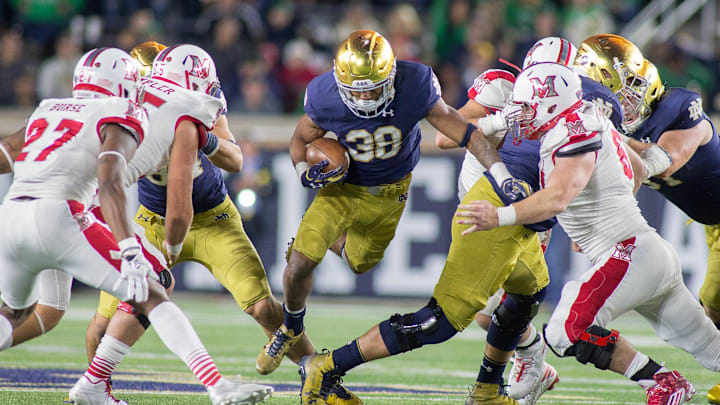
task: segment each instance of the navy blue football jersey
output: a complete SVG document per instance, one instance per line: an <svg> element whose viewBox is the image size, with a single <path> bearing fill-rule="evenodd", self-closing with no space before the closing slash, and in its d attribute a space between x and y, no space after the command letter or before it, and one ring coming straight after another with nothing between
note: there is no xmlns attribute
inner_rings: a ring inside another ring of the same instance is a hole
<svg viewBox="0 0 720 405"><path fill-rule="evenodd" d="M711 225L720 224L720 163L720 140L713 125L713 135L708 143L699 147L688 162L668 178L651 177L644 183L659 192L693 219L701 223ZM701 98L698 93L681 88L669 88L657 103L651 115L629 136L642 142L656 143L663 133L673 130L679 130L691 128L706 120L712 124L707 114L703 111Z"/></svg>
<svg viewBox="0 0 720 405"><path fill-rule="evenodd" d="M581 83L583 94L583 99L594 103L604 115L610 119L616 129L621 129L624 118L621 105L615 94L608 88L586 76L580 75Z"/></svg>
<svg viewBox="0 0 720 405"><path fill-rule="evenodd" d="M192 198L193 210L195 214L203 212L215 207L224 201L227 194L226 188L221 171L202 153L198 152L198 160L193 170L193 179ZM166 216L167 190L167 167L160 172L143 177L138 181L139 199L140 203L149 210L162 216Z"/></svg>
<svg viewBox="0 0 720 405"><path fill-rule="evenodd" d="M317 126L324 130L335 133L340 143L347 148L351 157L351 162L345 182L358 185L370 186L394 182L404 177L413 170L419 159L420 151L420 135L419 122L426 117L440 97L440 86L430 67L419 63L408 61L398 61L394 86L395 92L394 98L382 116L368 119L357 117L345 105L340 96L332 71L317 76L307 87L305 103L305 112Z"/></svg>

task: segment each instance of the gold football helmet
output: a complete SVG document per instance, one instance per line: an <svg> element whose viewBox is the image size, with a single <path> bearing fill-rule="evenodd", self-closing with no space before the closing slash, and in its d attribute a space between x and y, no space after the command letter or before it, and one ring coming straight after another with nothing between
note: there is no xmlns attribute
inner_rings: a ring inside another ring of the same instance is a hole
<svg viewBox="0 0 720 405"><path fill-rule="evenodd" d="M363 118L373 118L383 113L392 101L394 97L394 81L396 73L396 58L388 41L378 33L370 30L361 30L352 33L341 45L338 50L334 61L334 76L342 99L346 106L357 116ZM381 89L378 95L372 99L362 99L358 93L371 91Z"/></svg>
<svg viewBox="0 0 720 405"><path fill-rule="evenodd" d="M640 50L628 40L618 35L606 34L598 34L588 38L581 43L575 62L575 66L585 73L592 79L602 84L616 94L622 105L624 117L623 130L629 133L633 132L652 112L653 104L664 94L664 87L654 66L644 58Z"/></svg>
<svg viewBox="0 0 720 405"><path fill-rule="evenodd" d="M150 41L139 44L130 51L130 54L138 63L139 70L141 77L149 77L152 71L153 62L156 56L167 47L167 46L154 41Z"/></svg>

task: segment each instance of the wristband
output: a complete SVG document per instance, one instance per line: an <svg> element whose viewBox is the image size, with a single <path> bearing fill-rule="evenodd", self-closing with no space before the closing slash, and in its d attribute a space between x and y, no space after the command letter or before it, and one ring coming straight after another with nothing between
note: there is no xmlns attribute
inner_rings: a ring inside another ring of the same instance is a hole
<svg viewBox="0 0 720 405"><path fill-rule="evenodd" d="M309 168L309 164L304 161L300 161L302 162L298 162L295 166L295 169L299 178L301 178L308 169Z"/></svg>
<svg viewBox="0 0 720 405"><path fill-rule="evenodd" d="M207 136L206 145L199 149L208 157L212 156L218 151L220 146L218 137L211 132L207 132Z"/></svg>
<svg viewBox="0 0 720 405"><path fill-rule="evenodd" d="M179 256L182 250L183 246L183 242L181 241L180 243L173 245L169 244L166 240L165 243L165 247L168 254L168 256Z"/></svg>
<svg viewBox="0 0 720 405"><path fill-rule="evenodd" d="M477 130L477 127L471 123L468 123L466 127L465 133L463 138L461 142L459 144L460 147L466 147L474 131Z"/></svg>
<svg viewBox="0 0 720 405"><path fill-rule="evenodd" d="M497 208L498 226L502 226L515 225L516 223L516 209L511 205L507 205L509 206L501 207Z"/></svg>
<svg viewBox="0 0 720 405"><path fill-rule="evenodd" d="M120 250L121 254L121 256L125 256L125 253L130 249L136 248L140 251L140 245L135 237L133 236L134 237L129 237L118 242L118 246Z"/></svg>
<svg viewBox="0 0 720 405"><path fill-rule="evenodd" d="M490 166L488 170L489 172L495 180L500 187L503 183L503 182L513 177L509 172L506 166L503 162L496 162Z"/></svg>

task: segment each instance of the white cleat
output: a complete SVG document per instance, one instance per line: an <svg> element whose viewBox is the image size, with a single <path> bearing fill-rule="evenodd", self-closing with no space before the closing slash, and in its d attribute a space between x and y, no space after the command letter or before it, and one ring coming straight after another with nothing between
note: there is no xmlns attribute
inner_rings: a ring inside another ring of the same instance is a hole
<svg viewBox="0 0 720 405"><path fill-rule="evenodd" d="M222 377L215 385L207 388L211 401L213 405L227 405L250 404L255 404L261 402L270 397L273 391L272 387L264 385L249 383L239 383L233 382Z"/></svg>
<svg viewBox="0 0 720 405"><path fill-rule="evenodd" d="M102 380L96 383L91 382L83 375L75 384L69 392L68 400L73 404L80 405L128 405L128 403L124 401L116 399L111 393L110 386L107 380Z"/></svg>
<svg viewBox="0 0 720 405"><path fill-rule="evenodd" d="M557 371L550 365L544 362L547 352L547 347L543 339L539 339L528 347L523 349L517 349L514 354L513 365L510 371L509 380L508 396L509 396L524 405L533 405L542 394L547 391L552 389L559 380Z"/></svg>

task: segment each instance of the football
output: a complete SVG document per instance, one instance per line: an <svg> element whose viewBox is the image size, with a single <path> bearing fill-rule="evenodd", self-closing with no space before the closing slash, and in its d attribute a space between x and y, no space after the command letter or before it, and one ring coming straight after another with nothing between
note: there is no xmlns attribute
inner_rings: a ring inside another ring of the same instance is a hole
<svg viewBox="0 0 720 405"><path fill-rule="evenodd" d="M342 165L346 171L349 166L349 156L346 149L336 140L332 138L324 137L315 140L309 144L306 150L306 159L309 165L313 165L323 160L328 160L328 164L323 170L323 172L327 172L333 170L339 165Z"/></svg>

